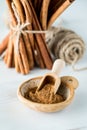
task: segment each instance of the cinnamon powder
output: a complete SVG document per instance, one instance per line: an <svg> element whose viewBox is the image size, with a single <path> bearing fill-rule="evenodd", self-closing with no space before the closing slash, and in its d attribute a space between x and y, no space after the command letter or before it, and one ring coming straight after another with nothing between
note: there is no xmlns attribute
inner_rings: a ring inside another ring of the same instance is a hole
<svg viewBox="0 0 87 130"><path fill-rule="evenodd" d="M64 100L63 96L62 96L58 94L55 94L54 96L54 90L52 85L50 84L46 84L40 91L36 91L37 87L31 88L29 90L25 95L25 99L26 98L34 102L46 104L58 103L64 101Z"/></svg>

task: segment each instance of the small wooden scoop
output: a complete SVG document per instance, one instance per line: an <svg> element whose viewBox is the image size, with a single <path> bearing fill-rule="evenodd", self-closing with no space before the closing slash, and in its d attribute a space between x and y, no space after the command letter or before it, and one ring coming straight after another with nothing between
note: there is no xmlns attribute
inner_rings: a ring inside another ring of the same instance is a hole
<svg viewBox="0 0 87 130"><path fill-rule="evenodd" d="M55 61L53 65L52 70L52 71L44 76L43 77L40 82L38 86L37 91L39 91L47 84L52 84L50 85L54 86L54 93L55 95L60 85L61 81L59 77L58 76L61 71L65 65L65 62L63 60L59 59L58 59L56 60Z"/></svg>

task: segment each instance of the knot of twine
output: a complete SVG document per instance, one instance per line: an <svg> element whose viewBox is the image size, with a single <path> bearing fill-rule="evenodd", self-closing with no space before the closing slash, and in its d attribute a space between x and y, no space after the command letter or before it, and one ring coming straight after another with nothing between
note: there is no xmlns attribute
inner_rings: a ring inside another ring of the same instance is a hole
<svg viewBox="0 0 87 130"><path fill-rule="evenodd" d="M75 68L75 65L78 60L82 58L83 55L85 50L85 46L84 42L81 37L79 37L76 33L71 30L69 30L62 28L57 28L53 27L50 29L54 31L49 32L46 37L47 41L48 44L47 44L50 51L54 58L60 58L64 60L67 64L71 64L73 69L76 71L79 71L87 69L87 67L81 68Z"/></svg>
<svg viewBox="0 0 87 130"><path fill-rule="evenodd" d="M21 24L20 18L16 8L15 7L14 3L12 1L12 8L14 12L14 14L16 18L18 24L15 26L14 27L11 23L10 27L13 32L12 36L10 37L11 39L16 36L15 49L17 52L18 54L19 50L19 46L18 48L19 42L19 41L21 34L25 35L27 33L31 34L29 33L37 34L35 33L39 34L43 33L47 33L47 31L35 30L24 30L27 26L31 24L30 22L26 22Z"/></svg>

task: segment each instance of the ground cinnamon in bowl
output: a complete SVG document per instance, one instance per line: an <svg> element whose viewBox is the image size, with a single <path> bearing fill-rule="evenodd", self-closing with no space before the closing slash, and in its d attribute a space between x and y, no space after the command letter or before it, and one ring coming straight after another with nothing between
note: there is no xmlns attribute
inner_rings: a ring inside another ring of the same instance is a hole
<svg viewBox="0 0 87 130"><path fill-rule="evenodd" d="M63 96L59 94L55 94L54 96L54 89L52 85L50 84L46 84L40 91L36 91L37 87L32 88L31 87L25 95L25 99L26 98L34 102L46 104L50 104L57 103L61 102L65 100Z"/></svg>

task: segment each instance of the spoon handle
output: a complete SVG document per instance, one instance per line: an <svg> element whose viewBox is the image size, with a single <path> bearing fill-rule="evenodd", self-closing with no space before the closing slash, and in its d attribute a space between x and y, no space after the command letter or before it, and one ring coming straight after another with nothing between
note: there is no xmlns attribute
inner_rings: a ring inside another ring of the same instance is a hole
<svg viewBox="0 0 87 130"><path fill-rule="evenodd" d="M62 59L59 59L55 60L55 61L52 68L51 72L57 74L55 75L59 75L63 68L64 68L65 64L65 63Z"/></svg>

